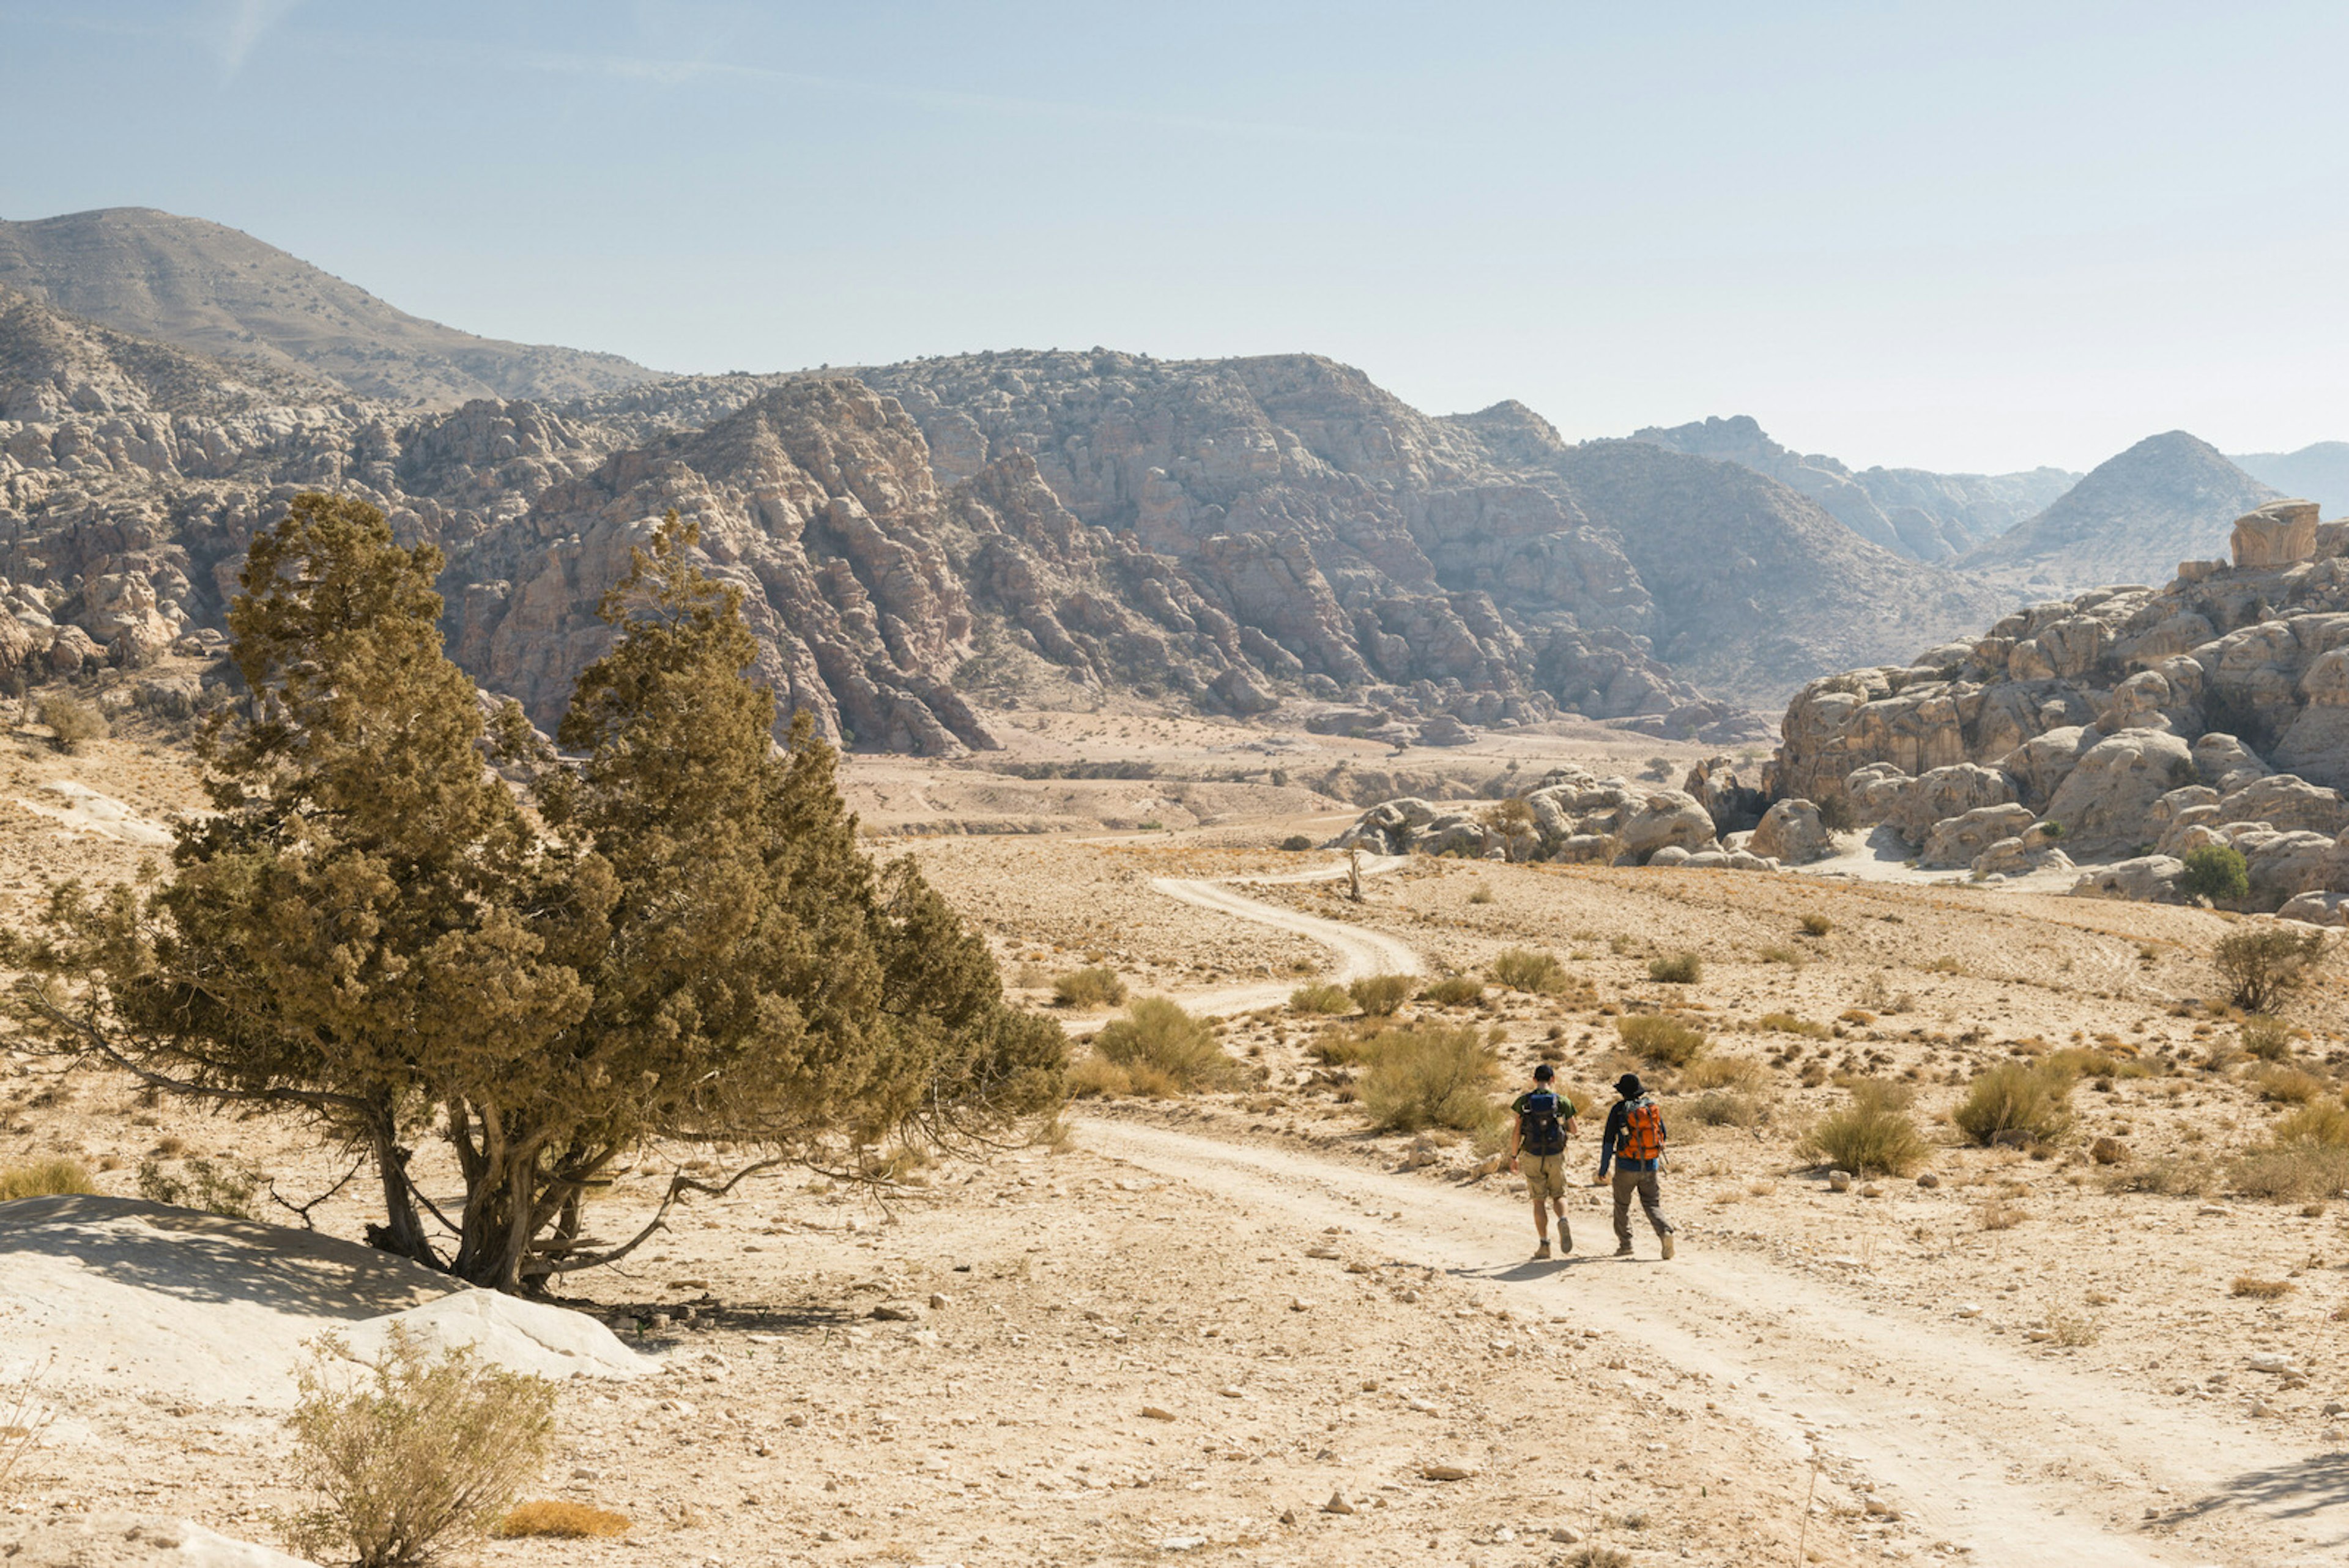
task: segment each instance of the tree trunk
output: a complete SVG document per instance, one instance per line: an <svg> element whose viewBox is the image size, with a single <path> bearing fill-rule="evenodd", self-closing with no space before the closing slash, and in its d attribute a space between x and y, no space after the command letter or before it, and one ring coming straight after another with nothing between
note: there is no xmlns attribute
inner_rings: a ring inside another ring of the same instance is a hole
<svg viewBox="0 0 2349 1568"><path fill-rule="evenodd" d="M441 1265L425 1233L411 1184L405 1169L409 1152L400 1147L388 1117L378 1119L371 1131L371 1141L380 1174L387 1222L379 1227L370 1227L369 1242L382 1249L437 1269Z"/></svg>

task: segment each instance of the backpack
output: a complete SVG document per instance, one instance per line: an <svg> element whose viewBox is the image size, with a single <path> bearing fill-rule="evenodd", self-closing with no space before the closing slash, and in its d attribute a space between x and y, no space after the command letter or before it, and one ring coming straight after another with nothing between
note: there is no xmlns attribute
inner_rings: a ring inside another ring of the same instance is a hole
<svg viewBox="0 0 2349 1568"><path fill-rule="evenodd" d="M1536 1089L1524 1098L1520 1119L1523 1152L1536 1156L1547 1157L1563 1153L1567 1140L1563 1109L1558 1096L1552 1091Z"/></svg>
<svg viewBox="0 0 2349 1568"><path fill-rule="evenodd" d="M1645 1161L1661 1159L1665 1137L1663 1122L1660 1108L1651 1096L1643 1096L1637 1100L1627 1102L1624 1127L1617 1151L1618 1158Z"/></svg>

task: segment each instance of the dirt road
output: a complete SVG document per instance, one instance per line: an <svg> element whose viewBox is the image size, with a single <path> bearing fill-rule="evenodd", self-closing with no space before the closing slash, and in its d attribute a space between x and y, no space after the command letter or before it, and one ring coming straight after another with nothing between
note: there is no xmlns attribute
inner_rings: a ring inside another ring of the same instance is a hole
<svg viewBox="0 0 2349 1568"><path fill-rule="evenodd" d="M1415 950L1397 939L1338 921L1280 909L1247 898L1225 882L1158 877L1150 885L1167 897L1244 920L1306 936L1332 950L1339 961L1322 978L1340 986L1358 978L1379 973L1418 974L1424 971L1423 961ZM1293 981L1277 981L1219 989L1182 997L1190 1011L1219 1015L1281 1003L1294 989ZM1333 880L1345 875L1344 866L1247 880L1264 883L1299 883ZM1403 863L1402 857L1365 857L1362 869L1365 876L1380 875Z"/></svg>

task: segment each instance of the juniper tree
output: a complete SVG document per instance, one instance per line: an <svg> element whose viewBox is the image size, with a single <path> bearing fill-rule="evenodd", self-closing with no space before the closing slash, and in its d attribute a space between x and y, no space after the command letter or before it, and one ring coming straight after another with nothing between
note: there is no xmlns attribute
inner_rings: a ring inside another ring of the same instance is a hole
<svg viewBox="0 0 2349 1568"><path fill-rule="evenodd" d="M586 672L561 733L586 760L561 763L508 704L488 726L471 680L441 652L437 550L400 548L372 507L310 494L254 544L230 620L249 710L203 743L213 814L180 828L169 878L101 889L55 888L41 938L16 945L18 1015L36 1040L113 1061L172 1091L299 1108L373 1161L383 1189L382 1246L506 1290L620 1255L649 1235L599 1247L580 1236L580 1196L620 1158L658 1139L720 1141L743 1150L733 1176L786 1160L843 1165L894 1130L945 1135L1002 1124L1053 1098L1064 1044L1057 1026L1009 1010L988 950L906 864L878 872L858 848L826 749L802 722L786 750L772 743L773 699L743 678L753 649L735 594L693 568L693 534L670 520L602 607L618 634L611 652ZM409 1148L428 1135L447 1142L461 1179L461 1201L442 1210L417 1189ZM483 764L487 749L527 779L527 803Z"/></svg>

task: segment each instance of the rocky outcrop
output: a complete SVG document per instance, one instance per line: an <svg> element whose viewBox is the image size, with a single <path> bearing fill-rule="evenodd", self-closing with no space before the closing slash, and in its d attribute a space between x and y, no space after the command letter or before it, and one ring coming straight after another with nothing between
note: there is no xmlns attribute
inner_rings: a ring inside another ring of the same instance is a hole
<svg viewBox="0 0 2349 1568"><path fill-rule="evenodd" d="M1834 852L1833 836L1823 822L1818 807L1808 800L1786 799L1773 803L1764 814L1746 845L1749 852L1790 865L1806 864L1826 857Z"/></svg>
<svg viewBox="0 0 2349 1568"><path fill-rule="evenodd" d="M1776 863L1749 850L1727 851L1716 841L1712 813L1691 793L1671 788L1643 788L1619 777L1599 778L1574 767L1548 772L1519 797L1532 824L1530 834L1511 835L1495 809L1448 810L1414 796L1392 799L1369 808L1332 845L1389 854L1414 853L1571 863L1718 866L1739 869L1774 869Z"/></svg>

